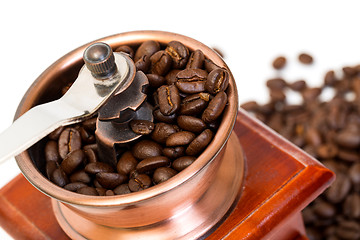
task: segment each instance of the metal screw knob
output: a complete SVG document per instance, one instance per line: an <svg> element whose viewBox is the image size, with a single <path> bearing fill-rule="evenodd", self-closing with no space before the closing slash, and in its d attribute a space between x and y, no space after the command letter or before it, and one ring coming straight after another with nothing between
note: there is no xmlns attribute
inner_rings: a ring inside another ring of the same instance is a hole
<svg viewBox="0 0 360 240"><path fill-rule="evenodd" d="M113 52L111 48L108 44L100 42L93 44L86 48L83 55L83 59L85 62L86 67L89 69L94 77L99 79L107 78L113 74L116 70L116 67L115 60Z"/></svg>

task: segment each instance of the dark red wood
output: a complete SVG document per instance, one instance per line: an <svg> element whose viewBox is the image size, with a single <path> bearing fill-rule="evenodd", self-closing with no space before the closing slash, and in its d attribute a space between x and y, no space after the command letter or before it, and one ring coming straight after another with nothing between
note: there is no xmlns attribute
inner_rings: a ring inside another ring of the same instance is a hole
<svg viewBox="0 0 360 240"><path fill-rule="evenodd" d="M321 193L331 182L334 178L334 174L324 167L317 161L284 139L280 137L261 123L248 116L245 112L240 111L234 131L238 136L246 157L244 186L240 199L233 211L217 229L207 239L260 239L264 238L271 239L306 239L300 211ZM19 175L8 184L0 190L0 226L16 239L69 239L61 229L57 223L51 208L50 199L32 186L22 175Z"/></svg>

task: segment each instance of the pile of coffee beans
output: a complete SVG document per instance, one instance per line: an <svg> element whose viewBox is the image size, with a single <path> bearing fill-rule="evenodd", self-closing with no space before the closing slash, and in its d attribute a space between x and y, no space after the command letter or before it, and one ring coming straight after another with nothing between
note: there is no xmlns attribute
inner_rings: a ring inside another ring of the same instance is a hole
<svg viewBox="0 0 360 240"><path fill-rule="evenodd" d="M339 239L350 240L360 239L360 65L343 67L341 73L337 74L333 71L329 71L324 75L323 84L319 87L309 87L304 80L289 82L281 78L269 79L266 83L269 90L270 99L268 103L262 104L252 101L242 104L241 106L283 136L319 160L327 167L336 173L336 180L329 188L303 211L303 216L309 239L316 240L327 239L335 240ZM287 100L290 94L301 94L302 102L298 104L289 104ZM299 61L303 64L311 64L313 59L309 54L300 54ZM273 64L275 69L283 68L285 60L280 60L276 59ZM333 97L328 100L322 100L325 92L333 92Z"/></svg>
<svg viewBox="0 0 360 240"><path fill-rule="evenodd" d="M154 123L144 120L134 120L129 123L130 128L136 133L142 135L140 140L133 142L126 150L119 153L117 165L111 166L99 158L95 134L96 126L96 116L81 123L66 127L59 128L49 135L45 147L46 175L53 183L70 191L88 195L119 195L143 190L167 180L192 164L205 149L212 140L220 123L223 111L227 104L227 96L226 92L229 82L229 73L215 64L199 50L191 51L179 41L171 41L166 45L162 45L155 41L145 41L139 46L121 46L113 51L127 53L133 60L138 71L144 71L149 81L149 86L147 90L147 102L153 106ZM62 92L65 93L69 86L65 86Z"/></svg>

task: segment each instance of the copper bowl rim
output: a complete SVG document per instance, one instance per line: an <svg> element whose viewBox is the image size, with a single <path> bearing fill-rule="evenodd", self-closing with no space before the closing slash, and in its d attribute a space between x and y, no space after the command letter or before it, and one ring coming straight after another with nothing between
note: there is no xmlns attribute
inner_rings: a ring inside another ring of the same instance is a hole
<svg viewBox="0 0 360 240"><path fill-rule="evenodd" d="M62 57L45 70L35 81L27 91L19 105L15 115L15 119L20 116L32 107L38 93L37 89L41 87L45 82L50 80L55 71L61 70L68 67L82 59L82 54L86 47L90 44L101 41L107 43L114 48L124 44L136 44L148 40L155 40L161 43L166 43L170 41L175 40L182 42L191 50L201 49L207 58L211 59L215 64L228 69L230 76L230 80L228 90L228 105L226 109L220 126L213 140L203 153L197 159L194 163L164 183L154 186L142 191L125 195L105 196L90 196L74 193L57 186L51 182L38 171L30 158L29 153L25 151L16 157L17 164L25 177L30 182L43 193L60 201L72 204L95 207L133 204L140 201L146 200L158 195L164 194L179 187L197 174L211 162L219 153L226 143L231 133L236 120L238 108L238 94L234 78L229 68L220 56L214 51L202 43L196 40L186 36L170 32L147 30L149 31L134 31L116 34L93 41L78 48L70 52Z"/></svg>

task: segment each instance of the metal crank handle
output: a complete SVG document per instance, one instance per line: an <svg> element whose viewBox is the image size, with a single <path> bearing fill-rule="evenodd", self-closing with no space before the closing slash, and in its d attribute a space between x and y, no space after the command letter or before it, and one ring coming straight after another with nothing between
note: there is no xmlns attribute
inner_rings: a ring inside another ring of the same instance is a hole
<svg viewBox="0 0 360 240"><path fill-rule="evenodd" d="M14 122L10 127L0 134L0 164L7 159L20 153L28 148L60 126L69 125L73 123L79 122L92 115L102 106L106 103L108 99L118 91L129 85L129 64L130 58L123 54L119 53L113 53L111 47L104 43L96 43L89 46L84 52L84 56L85 66L80 71L78 77L67 92L60 99L44 104L33 107Z"/></svg>

